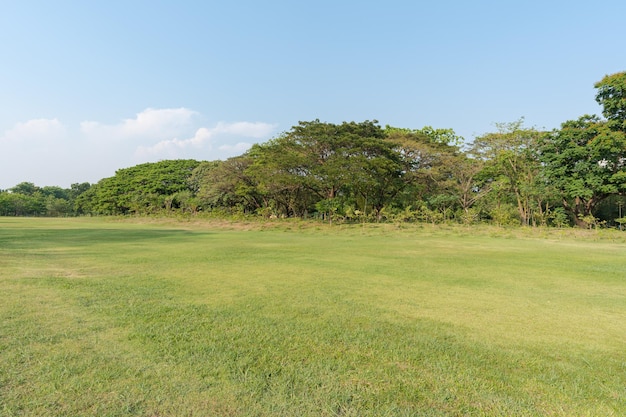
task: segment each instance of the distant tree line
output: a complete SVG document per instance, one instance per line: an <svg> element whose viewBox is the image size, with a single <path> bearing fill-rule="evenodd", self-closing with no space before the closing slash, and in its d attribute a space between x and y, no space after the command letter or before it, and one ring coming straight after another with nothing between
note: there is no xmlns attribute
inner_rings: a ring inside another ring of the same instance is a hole
<svg viewBox="0 0 626 417"><path fill-rule="evenodd" d="M600 225L616 226L625 221L623 210L626 205L626 71L605 77L595 85L597 102L602 106L604 118L588 115L563 123L560 129L547 132L525 127L523 119L510 123L497 124L495 132L484 134L468 145L450 129L382 127L375 121L328 123L317 120L302 122L268 142L255 145L242 155L222 161L168 160L118 170L113 177L103 179L96 184L73 184L69 190L56 187L37 187L31 183L22 183L0 194L0 216L128 215L213 213L218 215L317 218L330 222L400 221L477 223L488 222L500 225L538 225L593 227Z"/></svg>
<svg viewBox="0 0 626 417"><path fill-rule="evenodd" d="M69 189L65 189L55 186L51 186L39 187L30 182L23 182L7 190L0 190L0 216L49 216L53 217L82 215L87 213L81 210L77 203L77 198L92 186L88 183L80 183L72 184Z"/></svg>

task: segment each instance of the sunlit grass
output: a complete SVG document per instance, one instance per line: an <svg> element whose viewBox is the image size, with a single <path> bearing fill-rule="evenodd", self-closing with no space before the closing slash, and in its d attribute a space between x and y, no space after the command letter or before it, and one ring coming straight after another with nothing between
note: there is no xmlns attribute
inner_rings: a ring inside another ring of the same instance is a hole
<svg viewBox="0 0 626 417"><path fill-rule="evenodd" d="M626 414L626 247L621 233L413 227L387 225L330 227L306 223L249 224L97 219L0 219L0 283L4 297L0 309L0 415L44 416L49 415L167 416L172 415L310 416L494 415L618 416Z"/></svg>

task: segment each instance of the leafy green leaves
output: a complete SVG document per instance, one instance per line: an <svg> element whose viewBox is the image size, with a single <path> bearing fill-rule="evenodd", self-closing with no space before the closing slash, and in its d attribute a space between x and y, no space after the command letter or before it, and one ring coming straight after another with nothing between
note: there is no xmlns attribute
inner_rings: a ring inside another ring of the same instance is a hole
<svg viewBox="0 0 626 417"><path fill-rule="evenodd" d="M85 195L86 204L91 212L102 214L114 214L145 213L167 207L165 198L190 189L189 180L193 171L200 163L194 160L167 160L154 163L147 163L128 168L118 170L115 176L103 179L91 188Z"/></svg>
<svg viewBox="0 0 626 417"><path fill-rule="evenodd" d="M594 85L597 89L596 100L603 108L603 114L608 120L610 125L614 128L621 130L626 130L626 72L622 72L606 76Z"/></svg>
<svg viewBox="0 0 626 417"><path fill-rule="evenodd" d="M611 195L626 191L626 139L624 132L612 130L609 122L601 120L595 116L586 115L574 121L565 122L560 130L552 132L544 137L540 151L541 159L546 177L562 195L565 205L576 217L589 215L598 203Z"/></svg>

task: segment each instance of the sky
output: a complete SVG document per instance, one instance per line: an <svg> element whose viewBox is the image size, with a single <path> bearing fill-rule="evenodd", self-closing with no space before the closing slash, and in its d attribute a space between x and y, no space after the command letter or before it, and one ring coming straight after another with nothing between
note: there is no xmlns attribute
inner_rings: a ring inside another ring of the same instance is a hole
<svg viewBox="0 0 626 417"><path fill-rule="evenodd" d="M330 122L377 120L380 125L418 129L428 126L452 129L469 143L476 137L496 130L496 124L524 120L524 126L549 130L585 114L601 114L601 109L595 101L594 84L608 74L626 71L626 3L622 0L598 1L558 0L524 1L320 0L313 2L278 0L255 1L127 0L87 1L3 0L0 16L0 189L8 189L22 182L67 188L73 183L96 183L124 167L170 159L222 160L242 154L255 143L264 143L302 121L318 120Z"/></svg>

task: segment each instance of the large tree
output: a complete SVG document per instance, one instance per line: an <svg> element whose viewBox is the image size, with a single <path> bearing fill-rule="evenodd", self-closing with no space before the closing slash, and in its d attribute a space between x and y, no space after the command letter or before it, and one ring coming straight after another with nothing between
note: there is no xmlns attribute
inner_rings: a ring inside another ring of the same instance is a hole
<svg viewBox="0 0 626 417"><path fill-rule="evenodd" d="M548 134L543 138L540 157L543 164L546 178L561 196L563 205L571 214L573 219L578 226L587 227L597 205L611 195L625 194L626 190L626 138L624 132L611 129L609 123L595 116L586 115L576 120L563 123L561 129Z"/></svg>
<svg viewBox="0 0 626 417"><path fill-rule="evenodd" d="M387 134L387 140L393 144L395 153L399 156L403 171L401 192L396 200L397 204L404 208L410 207L419 208L426 205L430 205L432 209L437 209L446 212L454 205L457 200L453 172L459 161L461 154L457 145L463 140L450 129L435 129L428 127L421 129L406 129L387 126L385 130Z"/></svg>
<svg viewBox="0 0 626 417"><path fill-rule="evenodd" d="M615 130L619 130L626 131L626 72L621 72L606 76L594 85L597 90L596 100L603 108L603 114L609 122L610 127Z"/></svg>
<svg viewBox="0 0 626 417"><path fill-rule="evenodd" d="M247 154L230 158L224 161L206 162L200 165L194 170L191 180L197 188L197 196L204 211L216 210L237 211L245 213L251 213L263 206L263 197L259 192L255 179L246 172L254 160Z"/></svg>
<svg viewBox="0 0 626 417"><path fill-rule="evenodd" d="M110 214L149 213L165 208L167 198L185 190L192 190L189 181L193 171L201 162L193 160L165 160L154 163L146 163L118 170L113 177L104 178L85 192L80 195L78 204L81 209L97 214Z"/></svg>
<svg viewBox="0 0 626 417"><path fill-rule="evenodd" d="M535 129L523 127L523 118L515 122L496 124L497 132L486 134L476 138L470 150L470 154L476 158L484 161L484 174L490 176L493 184L492 188L508 194L514 202L522 225L530 225L536 213L541 215L543 211L542 203L544 199L543 190L539 181L540 177L540 165L537 154L537 146L541 133Z"/></svg>
<svg viewBox="0 0 626 417"><path fill-rule="evenodd" d="M253 146L247 154L252 162L245 173L250 179L250 184L255 184L254 192L260 197L260 204L257 211L265 215L273 215L305 217L309 211L320 197L316 195L316 191L311 185L314 181L309 172L311 168L305 154L305 149L297 143L284 136L282 136L264 144Z"/></svg>
<svg viewBox="0 0 626 417"><path fill-rule="evenodd" d="M586 227L593 218L594 209L603 201L614 195L624 195L626 191L626 72L621 72L612 75L608 75L594 85L597 90L596 100L603 108L604 121L596 116L585 115L577 120L563 123L562 128L553 132L545 137L541 149L541 156L547 180L557 189L563 200L563 205L572 215L577 225Z"/></svg>
<svg viewBox="0 0 626 417"><path fill-rule="evenodd" d="M302 216L311 208L336 207L345 203L356 205L361 211L371 211L378 214L384 205L396 194L401 184L398 180L402 174L400 160L391 142L385 140L386 134L376 121L346 122L338 124L315 121L301 122L289 131L267 143L253 147L249 153L254 162L247 171L256 181L259 190L265 195L270 197L277 214Z"/></svg>

